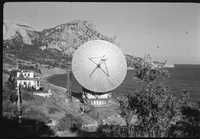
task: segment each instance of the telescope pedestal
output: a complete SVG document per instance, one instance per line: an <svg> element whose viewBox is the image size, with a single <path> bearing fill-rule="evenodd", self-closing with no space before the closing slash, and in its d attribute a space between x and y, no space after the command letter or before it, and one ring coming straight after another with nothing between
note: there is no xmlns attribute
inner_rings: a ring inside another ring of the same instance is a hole
<svg viewBox="0 0 200 139"><path fill-rule="evenodd" d="M105 93L97 93L84 89L83 88L82 97L85 103L91 105L95 107L104 107L110 104L110 102L112 98L112 94L111 92Z"/></svg>

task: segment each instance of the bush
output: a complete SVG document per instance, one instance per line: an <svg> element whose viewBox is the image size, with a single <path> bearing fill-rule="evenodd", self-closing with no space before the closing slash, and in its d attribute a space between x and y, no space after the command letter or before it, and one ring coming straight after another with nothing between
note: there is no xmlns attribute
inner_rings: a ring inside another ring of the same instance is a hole
<svg viewBox="0 0 200 139"><path fill-rule="evenodd" d="M127 134L127 132L128 130L126 126L114 125L100 125L98 129L97 134L103 137L127 137L128 132Z"/></svg>
<svg viewBox="0 0 200 139"><path fill-rule="evenodd" d="M181 111L183 115L183 119L176 124L171 127L169 131L170 138L171 137L200 137L200 117L200 107L198 106L183 106L181 109Z"/></svg>
<svg viewBox="0 0 200 139"><path fill-rule="evenodd" d="M17 107L14 103L13 105L9 100L4 100L3 103L3 113L6 113L10 115L17 116L18 111L17 113Z"/></svg>
<svg viewBox="0 0 200 139"><path fill-rule="evenodd" d="M8 82L7 81L3 87L3 101L6 100L10 100L10 96L16 94L16 90L14 86Z"/></svg>
<svg viewBox="0 0 200 139"><path fill-rule="evenodd" d="M56 108L52 107L50 107L48 111L50 115L51 114L55 114L53 113L58 112L60 111Z"/></svg>
<svg viewBox="0 0 200 139"><path fill-rule="evenodd" d="M37 137L42 136L42 137L45 136L47 137L51 136L55 136L55 135L54 131L49 128L51 127L46 126L44 122L42 122L35 120L30 119L22 118L22 122L19 127L17 118L13 118L3 117L1 122L3 122L0 124L4 125L4 131L10 131L8 132L2 132L1 136L2 135L4 137L20 137L37 136Z"/></svg>
<svg viewBox="0 0 200 139"><path fill-rule="evenodd" d="M34 119L42 122L47 123L50 121L50 118L43 113L39 111L32 108L30 110L23 114L23 117L30 119Z"/></svg>
<svg viewBox="0 0 200 139"><path fill-rule="evenodd" d="M18 97L17 95L13 93L13 94L10 95L10 101L13 103L17 103Z"/></svg>
<svg viewBox="0 0 200 139"><path fill-rule="evenodd" d="M11 79L11 78L10 76L8 80L5 84L5 88L6 87L10 90L15 90L16 89L15 80L16 79Z"/></svg>
<svg viewBox="0 0 200 139"><path fill-rule="evenodd" d="M39 69L38 68L38 73L42 74L41 70Z"/></svg>
<svg viewBox="0 0 200 139"><path fill-rule="evenodd" d="M30 101L33 100L34 96L33 98L32 94L29 93L31 92L23 92L22 95L22 100Z"/></svg>
<svg viewBox="0 0 200 139"><path fill-rule="evenodd" d="M39 90L40 91L44 91L44 87L40 87Z"/></svg>
<svg viewBox="0 0 200 139"><path fill-rule="evenodd" d="M126 121L126 128L124 128L123 135L118 130L122 127L117 127L113 125L106 126L102 126L99 130L108 136L115 136L138 137L174 137L178 136L185 137L199 137L199 131L200 127L199 122L199 117L200 109L195 107L192 103L189 102L189 96L188 92L183 91L182 96L177 97L173 94L171 90L166 87L162 82L169 76L168 71L163 68L153 68L151 64L141 59L132 64L136 70L135 76L143 82L144 86L141 91L134 92L130 95L119 97L117 98L120 105L121 115ZM137 116L136 120L132 118Z"/></svg>
<svg viewBox="0 0 200 139"><path fill-rule="evenodd" d="M81 121L77 120L79 119L74 118L74 116L70 114L66 114L64 118L63 116L63 118L59 120L57 127L58 131L63 131L69 129L72 131L76 131L80 126L81 125Z"/></svg>

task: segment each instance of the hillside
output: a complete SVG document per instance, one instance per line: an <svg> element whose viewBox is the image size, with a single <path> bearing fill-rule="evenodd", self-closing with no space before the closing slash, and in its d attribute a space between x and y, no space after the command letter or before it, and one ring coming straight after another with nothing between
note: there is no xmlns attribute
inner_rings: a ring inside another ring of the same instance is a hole
<svg viewBox="0 0 200 139"><path fill-rule="evenodd" d="M39 38L39 35L37 31L33 28L28 25L24 25L16 23L9 21L4 21L3 24L3 38L4 42L8 43L9 44L5 47L9 47L9 45L16 45L12 42L18 41L16 42L23 42L25 44L29 45L33 45L33 42L34 40Z"/></svg>
<svg viewBox="0 0 200 139"><path fill-rule="evenodd" d="M4 21L3 26L3 49L4 53L3 58L4 62L8 62L12 64L16 62L16 58L27 60L32 62L50 65L64 68L66 64L66 60L71 59L71 56L76 49L82 44L87 41L91 40L100 39L109 41L116 44L115 37L109 37L104 35L97 30L95 26L87 21L73 20L73 21L40 31L37 31L30 26L29 25L25 25L9 22ZM142 60L142 58L136 57L130 55L126 55L128 67L133 67L133 62L140 61Z"/></svg>
<svg viewBox="0 0 200 139"><path fill-rule="evenodd" d="M106 36L98 31L96 27L91 23L87 21L78 20L74 20L64 24L57 25L57 26L39 31L36 30L29 25L24 25L16 23L8 22L4 21L3 26L3 62L8 63L12 65L16 65L17 60L21 59L35 63L44 64L55 67L59 67L64 68L66 67L66 63L69 59L71 62L72 55L75 50L81 45L85 42L97 39L106 40L116 44L116 37L110 37ZM127 60L127 64L130 69L142 65L138 64L145 61L142 58L129 55L125 55Z"/></svg>
<svg viewBox="0 0 200 139"><path fill-rule="evenodd" d="M52 28L43 30L40 34L42 41L41 39L43 46L39 48L43 49L41 50L50 49L55 49L59 51L62 51L67 54L71 54L82 44L87 41L92 40L99 39L106 40L112 42L114 42L113 38L108 37L102 34L95 28L93 24L89 23L88 21L74 20L74 21L64 24L62 24Z"/></svg>
<svg viewBox="0 0 200 139"><path fill-rule="evenodd" d="M64 66L67 58L62 54L68 55L70 58L72 54L80 45L89 40L100 39L109 41L114 42L113 38L105 36L96 29L93 24L92 24L87 21L76 20L63 24L47 29L45 29L39 32L35 30L31 27L27 25L23 25L15 23L5 22L3 24L3 43L4 59L10 59L7 54L11 54L14 57L31 61L46 64L53 66Z"/></svg>

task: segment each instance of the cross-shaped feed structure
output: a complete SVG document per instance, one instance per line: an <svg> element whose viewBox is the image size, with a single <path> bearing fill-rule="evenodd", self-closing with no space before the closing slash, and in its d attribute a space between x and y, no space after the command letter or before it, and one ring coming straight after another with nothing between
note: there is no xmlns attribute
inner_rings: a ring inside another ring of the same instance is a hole
<svg viewBox="0 0 200 139"><path fill-rule="evenodd" d="M104 56L98 57L89 57L88 59L96 65L96 66L89 75L91 77L96 70L99 69L107 76L109 77L110 76L108 70L108 66L107 68L106 60L109 58L105 58L105 54ZM104 65L104 68L101 66Z"/></svg>

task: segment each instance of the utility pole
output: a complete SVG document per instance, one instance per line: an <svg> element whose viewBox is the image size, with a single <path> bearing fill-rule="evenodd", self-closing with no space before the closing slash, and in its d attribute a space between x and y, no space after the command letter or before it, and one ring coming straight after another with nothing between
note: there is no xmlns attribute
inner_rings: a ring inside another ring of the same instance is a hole
<svg viewBox="0 0 200 139"><path fill-rule="evenodd" d="M22 111L21 106L22 102L21 91L21 85L17 86L17 95L18 97L17 102L18 116L18 123L21 124L22 120Z"/></svg>
<svg viewBox="0 0 200 139"><path fill-rule="evenodd" d="M67 86L66 84L67 92L66 90L67 97L70 102L72 102L71 86L71 71L72 71L71 67L72 69L71 64L71 59L70 55L67 55L66 71L67 75Z"/></svg>

